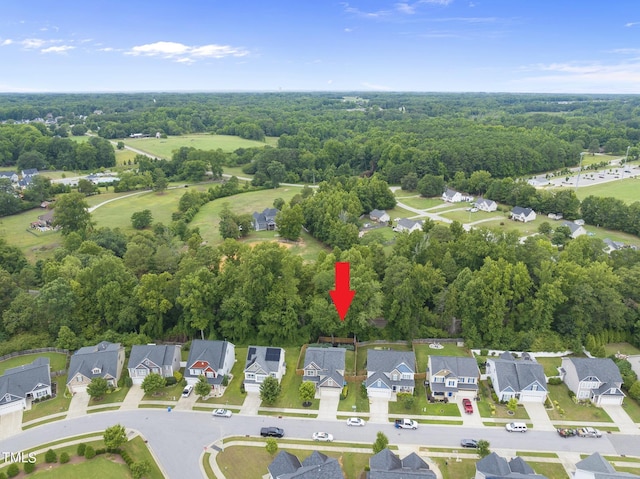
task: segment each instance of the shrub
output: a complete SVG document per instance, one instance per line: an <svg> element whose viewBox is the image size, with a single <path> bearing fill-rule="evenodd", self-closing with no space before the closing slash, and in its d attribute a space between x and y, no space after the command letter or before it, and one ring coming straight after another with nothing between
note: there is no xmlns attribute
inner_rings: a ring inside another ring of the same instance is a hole
<svg viewBox="0 0 640 479"><path fill-rule="evenodd" d="M175 371L173 374L173 376L176 380L176 382L180 382L182 380L183 376L179 371Z"/></svg>
<svg viewBox="0 0 640 479"><path fill-rule="evenodd" d="M133 462L130 456L127 451L122 451L120 454L125 463L130 467Z"/></svg>
<svg viewBox="0 0 640 479"><path fill-rule="evenodd" d="M345 385L342 390L340 396L340 400L344 400L347 398L348 394L348 387L349 386Z"/></svg>
<svg viewBox="0 0 640 479"><path fill-rule="evenodd" d="M491 396L494 402L499 402L498 397L496 393L492 391Z"/></svg>
<svg viewBox="0 0 640 479"><path fill-rule="evenodd" d="M18 465L14 463L13 463L6 469L6 474L8 478L12 478L18 475L20 472Z"/></svg>
<svg viewBox="0 0 640 479"><path fill-rule="evenodd" d="M361 382L360 394L363 399L366 399L368 396L367 390L365 382L363 382L362 384Z"/></svg>
<svg viewBox="0 0 640 479"><path fill-rule="evenodd" d="M229 378L228 375L225 375L222 380L222 386L224 387L228 386L229 382Z"/></svg>
<svg viewBox="0 0 640 479"><path fill-rule="evenodd" d="M488 349L481 349L480 352L480 356L486 356L484 357L488 356Z"/></svg>
<svg viewBox="0 0 640 479"><path fill-rule="evenodd" d="M82 457L83 456L85 455L86 449L86 444L82 443L78 445L77 450L77 455Z"/></svg>
<svg viewBox="0 0 640 479"><path fill-rule="evenodd" d="M50 449L46 452L45 457L45 462L48 463L56 463L57 461L57 454L51 449Z"/></svg>
<svg viewBox="0 0 640 479"><path fill-rule="evenodd" d="M176 378L172 376L173 377L167 377L166 380L166 386L171 386L175 385L178 382Z"/></svg>
<svg viewBox="0 0 640 479"><path fill-rule="evenodd" d="M558 385L562 384L562 379L557 377L553 377L548 380L548 384L551 385Z"/></svg>
<svg viewBox="0 0 640 479"><path fill-rule="evenodd" d="M30 462L28 462L24 464L24 470L26 474L28 474L32 473L35 469L35 464Z"/></svg>
<svg viewBox="0 0 640 479"><path fill-rule="evenodd" d="M574 399L576 395L575 394L573 391L569 390L568 389L568 394L571 399Z"/></svg>
<svg viewBox="0 0 640 479"><path fill-rule="evenodd" d="M245 388L244 383L240 383L240 390L241 394L246 394L246 392Z"/></svg>
<svg viewBox="0 0 640 479"><path fill-rule="evenodd" d="M124 380L124 386L129 388L132 387L133 383L132 379L131 378L127 376Z"/></svg>
<svg viewBox="0 0 640 479"><path fill-rule="evenodd" d="M106 453L106 448L99 448L95 450L95 455L101 455Z"/></svg>
<svg viewBox="0 0 640 479"><path fill-rule="evenodd" d="M61 464L64 464L69 462L70 458L69 454L66 452L62 452L60 455L60 456L59 460Z"/></svg>
<svg viewBox="0 0 640 479"><path fill-rule="evenodd" d="M84 455L86 459L93 459L91 458L95 457L96 453L93 447L89 445L90 446L86 446L85 453Z"/></svg>
<svg viewBox="0 0 640 479"><path fill-rule="evenodd" d="M4 472L0 472L0 479L7 479L7 477L5 473Z"/></svg>

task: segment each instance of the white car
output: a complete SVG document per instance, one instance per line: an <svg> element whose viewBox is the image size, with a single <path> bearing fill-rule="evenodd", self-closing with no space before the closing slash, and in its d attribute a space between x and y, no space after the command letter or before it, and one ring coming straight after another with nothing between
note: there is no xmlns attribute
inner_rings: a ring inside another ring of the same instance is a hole
<svg viewBox="0 0 640 479"><path fill-rule="evenodd" d="M189 397L194 388L194 386L192 385L187 385L184 389L182 393L182 397L184 398Z"/></svg>
<svg viewBox="0 0 640 479"><path fill-rule="evenodd" d="M224 417L228 418L232 416L232 411L231 411L227 409L216 409L212 412L212 416L217 417Z"/></svg>
<svg viewBox="0 0 640 479"><path fill-rule="evenodd" d="M327 442L331 442L333 441L333 437L331 434L323 432L317 432L313 433L312 438L315 441Z"/></svg>
<svg viewBox="0 0 640 479"><path fill-rule="evenodd" d="M362 419L357 417L352 417L354 418L349 418L347 421L347 425L350 426L363 426L367 423Z"/></svg>

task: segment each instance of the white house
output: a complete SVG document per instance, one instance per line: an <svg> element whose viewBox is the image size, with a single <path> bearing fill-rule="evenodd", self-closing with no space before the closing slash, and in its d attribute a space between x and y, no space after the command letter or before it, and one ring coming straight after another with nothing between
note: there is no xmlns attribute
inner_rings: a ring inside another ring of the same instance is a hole
<svg viewBox="0 0 640 479"><path fill-rule="evenodd" d="M421 230L423 226L423 221L419 220L414 220L402 218L397 221L397 225L393 229L394 231L399 232L405 232L412 233L410 232Z"/></svg>
<svg viewBox="0 0 640 479"><path fill-rule="evenodd" d="M244 385L246 391L250 391L259 392L261 383L268 377L272 377L276 379L280 382L286 371L285 356L285 350L281 348L258 346L249 346L244 371Z"/></svg>
<svg viewBox="0 0 640 479"><path fill-rule="evenodd" d="M569 389L575 393L578 400L589 400L597 406L608 405L621 405L625 394L621 391L622 379L618 367L610 358L571 358L562 358L562 370L563 380Z"/></svg>
<svg viewBox="0 0 640 479"><path fill-rule="evenodd" d="M454 357L429 355L428 366L426 377L429 382L432 395L441 398L454 398L458 395L462 397L473 398L477 396L478 384L480 373L477 362L474 358L468 357Z"/></svg>
<svg viewBox="0 0 640 479"><path fill-rule="evenodd" d="M537 216L534 210L530 208L524 208L517 206L512 209L510 214L511 218L515 221L528 222L535 220Z"/></svg>
<svg viewBox="0 0 640 479"><path fill-rule="evenodd" d="M189 385L195 385L198 381L200 376L204 376L212 387L212 391L220 392L224 378L229 375L235 361L235 345L227 341L192 340L191 346L185 370L184 377Z"/></svg>
<svg viewBox="0 0 640 479"><path fill-rule="evenodd" d="M446 202L456 203L461 202L472 202L474 198L472 197L451 189L447 189L442 195L442 199Z"/></svg>
<svg viewBox="0 0 640 479"><path fill-rule="evenodd" d="M573 222L568 221L564 221L561 226L565 226L569 228L571 231L571 238L575 239L579 236L587 234L587 232L585 228L584 227Z"/></svg>
<svg viewBox="0 0 640 479"><path fill-rule="evenodd" d="M374 209L369 214L370 219L373 221L381 223L385 223L389 221L390 217L388 213L384 210L380 210Z"/></svg>
<svg viewBox="0 0 640 479"><path fill-rule="evenodd" d="M546 386L547 382L543 366L538 363L527 353L523 353L524 359L516 360L507 350L498 359L488 358L486 368L487 377L491 378L493 388L500 401L507 401L514 397L521 402L535 402L544 403L548 392Z"/></svg>
<svg viewBox="0 0 640 479"><path fill-rule="evenodd" d="M479 210L487 212L491 212L496 211L498 206L496 202L495 201L482 198L479 198L475 203L475 207Z"/></svg>

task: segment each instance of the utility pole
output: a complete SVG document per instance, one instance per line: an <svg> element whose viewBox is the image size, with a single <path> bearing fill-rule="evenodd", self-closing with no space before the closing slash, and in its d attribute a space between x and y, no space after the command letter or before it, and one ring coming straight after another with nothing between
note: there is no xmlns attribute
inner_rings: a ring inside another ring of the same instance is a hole
<svg viewBox="0 0 640 479"><path fill-rule="evenodd" d="M621 178L624 179L624 177L626 166L628 161L628 157L630 146L628 146L626 152L624 165L622 169L623 169Z"/></svg>
<svg viewBox="0 0 640 479"><path fill-rule="evenodd" d="M577 195L577 190L580 178L580 177L582 166L583 154L584 156L585 152L581 152L580 154L580 158L578 175L576 180L575 191Z"/></svg>

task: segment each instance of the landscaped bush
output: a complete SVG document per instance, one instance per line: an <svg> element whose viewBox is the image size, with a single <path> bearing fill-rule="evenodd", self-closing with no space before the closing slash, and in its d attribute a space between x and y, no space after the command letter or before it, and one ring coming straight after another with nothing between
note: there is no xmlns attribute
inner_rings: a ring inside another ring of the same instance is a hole
<svg viewBox="0 0 640 479"><path fill-rule="evenodd" d="M363 399L366 399L368 396L367 390L365 382L363 382L361 383L360 394Z"/></svg>
<svg viewBox="0 0 640 479"><path fill-rule="evenodd" d="M0 479L7 479L7 477L5 473L4 472L0 472Z"/></svg>
<svg viewBox="0 0 640 479"><path fill-rule="evenodd" d="M89 445L87 447L86 445L85 453L84 455L86 459L92 459L94 456L95 458L96 453L93 447Z"/></svg>
<svg viewBox="0 0 640 479"><path fill-rule="evenodd" d="M176 380L176 383L182 380L183 376L179 371L175 371L173 374L173 376Z"/></svg>
<svg viewBox="0 0 640 479"><path fill-rule="evenodd" d="M101 455L106 453L107 452L106 448L99 448L95 450L95 455Z"/></svg>
<svg viewBox="0 0 640 479"><path fill-rule="evenodd" d="M12 463L7 469L6 473L8 478L12 478L17 476L20 472L18 465L14 463Z"/></svg>
<svg viewBox="0 0 640 479"><path fill-rule="evenodd" d="M480 352L480 356L486 356L484 357L488 356L488 349L481 349Z"/></svg>
<svg viewBox="0 0 640 479"><path fill-rule="evenodd" d="M553 377L548 380L548 384L551 385L558 385L562 384L562 379L557 377Z"/></svg>
<svg viewBox="0 0 640 479"><path fill-rule="evenodd" d="M229 382L229 378L228 375L225 375L222 380L221 386L222 385L224 387L228 386Z"/></svg>
<svg viewBox="0 0 640 479"><path fill-rule="evenodd" d="M132 387L133 383L132 379L131 378L127 376L124 380L124 386L128 388Z"/></svg>
<svg viewBox="0 0 640 479"><path fill-rule="evenodd" d="M342 390L340 396L340 400L344 400L347 398L348 394L348 387L349 386L345 385Z"/></svg>
<svg viewBox="0 0 640 479"><path fill-rule="evenodd" d="M60 454L59 461L62 464L68 463L70 459L70 457L68 453L67 452L63 452Z"/></svg>
<svg viewBox="0 0 640 479"><path fill-rule="evenodd" d="M86 451L86 447L87 447L85 443L82 443L78 445L77 450L77 455L82 457L83 456L84 456Z"/></svg>
<svg viewBox="0 0 640 479"><path fill-rule="evenodd" d="M172 386L178 383L175 377L171 376L172 377L167 377L165 382L166 386Z"/></svg>
<svg viewBox="0 0 640 479"><path fill-rule="evenodd" d="M125 463L130 467L133 462L130 456L127 451L122 451L120 454Z"/></svg>
<svg viewBox="0 0 640 479"><path fill-rule="evenodd" d="M50 449L46 452L45 457L45 462L48 463L56 463L57 461L57 454L51 449Z"/></svg>
<svg viewBox="0 0 640 479"><path fill-rule="evenodd" d="M576 395L575 394L573 391L569 390L568 389L568 394L571 399L574 399Z"/></svg>
<svg viewBox="0 0 640 479"><path fill-rule="evenodd" d="M245 388L244 383L240 383L240 390L241 394L246 394L246 392Z"/></svg>
<svg viewBox="0 0 640 479"><path fill-rule="evenodd" d="M26 474L28 474L32 473L35 469L35 464L30 462L28 462L24 464L24 470Z"/></svg>

